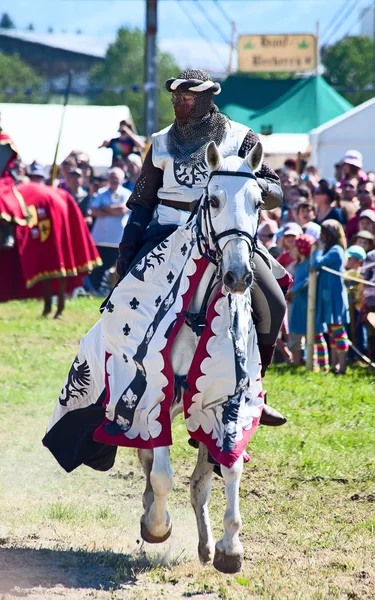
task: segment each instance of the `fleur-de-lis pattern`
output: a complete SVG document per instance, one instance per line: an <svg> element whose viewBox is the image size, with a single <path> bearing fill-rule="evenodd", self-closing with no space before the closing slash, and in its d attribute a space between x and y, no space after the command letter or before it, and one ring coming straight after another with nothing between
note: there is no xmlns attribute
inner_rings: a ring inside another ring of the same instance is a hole
<svg viewBox="0 0 375 600"><path fill-rule="evenodd" d="M125 336L128 336L129 335L131 330L130 326L126 323L122 330Z"/></svg>
<svg viewBox="0 0 375 600"><path fill-rule="evenodd" d="M109 299L105 307L105 308L109 313L113 313L114 309L114 305Z"/></svg>
<svg viewBox="0 0 375 600"><path fill-rule="evenodd" d="M138 307L140 303L137 299L138 298L133 297L133 299L129 302L130 306L133 310L136 310Z"/></svg>

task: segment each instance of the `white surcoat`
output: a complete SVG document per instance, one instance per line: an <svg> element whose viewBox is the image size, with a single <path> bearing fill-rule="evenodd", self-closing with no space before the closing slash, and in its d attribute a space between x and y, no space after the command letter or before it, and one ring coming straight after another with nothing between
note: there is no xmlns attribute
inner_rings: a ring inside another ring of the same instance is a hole
<svg viewBox="0 0 375 600"><path fill-rule="evenodd" d="M154 166L164 171L162 187L158 191L157 195L160 200L172 200L189 204L194 201L199 200L208 181L208 168L205 161L190 166L180 165L174 161L168 150L167 138L170 125L168 127L152 135L152 159ZM219 149L223 157L237 155L249 128L236 122L228 122L226 132L220 145ZM160 225L172 224L183 225L191 212L178 210L160 204L155 208L154 217Z"/></svg>

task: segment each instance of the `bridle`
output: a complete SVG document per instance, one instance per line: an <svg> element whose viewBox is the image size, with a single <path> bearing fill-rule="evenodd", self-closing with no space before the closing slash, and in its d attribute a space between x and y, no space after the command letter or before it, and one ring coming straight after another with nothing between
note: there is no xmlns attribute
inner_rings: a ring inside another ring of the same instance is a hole
<svg viewBox="0 0 375 600"><path fill-rule="evenodd" d="M220 247L219 240L230 235L234 235L239 238L246 238L249 242L250 261L253 259L257 241L257 234L251 236L248 232L237 229L229 229L217 234L213 225L208 192L208 186L213 176L220 176L243 177L256 180L256 176L252 173L248 173L235 171L228 171L216 170L211 172L201 201L199 203L199 208L196 223L197 243L199 252L201 256L206 258L217 267L220 266L223 255L222 251ZM202 223L204 223L205 228L216 250L212 250L202 228Z"/></svg>

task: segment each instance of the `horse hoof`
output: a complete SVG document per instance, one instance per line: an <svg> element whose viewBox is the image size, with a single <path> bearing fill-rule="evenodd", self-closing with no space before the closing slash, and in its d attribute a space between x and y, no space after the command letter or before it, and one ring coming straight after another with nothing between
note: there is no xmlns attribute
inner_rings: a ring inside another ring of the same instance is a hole
<svg viewBox="0 0 375 600"><path fill-rule="evenodd" d="M214 551L213 549L214 548L207 545L202 546L198 545L198 553L199 559L202 565L206 565L210 563L212 563Z"/></svg>
<svg viewBox="0 0 375 600"><path fill-rule="evenodd" d="M156 544L165 542L170 536L172 531L172 523L166 533L163 536L159 537L153 535L147 528L144 522L141 519L141 528L140 532L142 539L148 543L152 544Z"/></svg>
<svg viewBox="0 0 375 600"><path fill-rule="evenodd" d="M243 558L243 552L231 554L226 553L226 552L221 550L216 547L215 552L213 563L214 568L220 572L227 574L234 574L240 571L242 566Z"/></svg>

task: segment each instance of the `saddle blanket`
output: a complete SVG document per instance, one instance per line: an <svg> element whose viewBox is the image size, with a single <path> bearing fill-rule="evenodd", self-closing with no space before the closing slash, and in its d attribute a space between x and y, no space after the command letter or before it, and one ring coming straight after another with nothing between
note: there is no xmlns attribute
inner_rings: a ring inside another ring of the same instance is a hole
<svg viewBox="0 0 375 600"><path fill-rule="evenodd" d="M113 465L116 447L153 448L172 444L170 409L173 402L182 402L187 429L192 438L205 444L213 458L229 468L242 455L259 422L264 401L260 371L261 367L256 332L251 316L251 299L249 290L245 295L229 295L220 283L206 313L206 322L201 335L196 338L196 348L192 362L186 366L186 372L174 375L171 364L171 355L177 335L185 321L191 300L205 271L211 263L199 254L193 222L179 228L138 263L112 292L100 320L82 340L78 353L67 377L43 442L68 472L83 463L103 471Z"/></svg>

